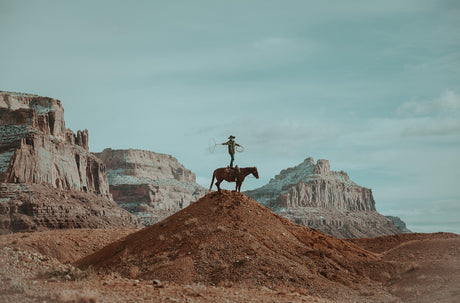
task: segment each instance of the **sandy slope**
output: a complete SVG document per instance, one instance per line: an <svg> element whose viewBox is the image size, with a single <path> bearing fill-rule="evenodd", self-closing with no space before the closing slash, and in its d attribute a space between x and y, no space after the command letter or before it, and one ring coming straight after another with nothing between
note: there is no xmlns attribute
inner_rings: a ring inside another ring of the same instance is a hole
<svg viewBox="0 0 460 303"><path fill-rule="evenodd" d="M381 253L383 259L401 263L412 264L414 270L405 273L394 277L388 282L387 286L390 291L399 297L404 298L404 302L460 302L460 236L455 234L447 233L421 234L414 233L376 238L349 240L371 251Z"/></svg>

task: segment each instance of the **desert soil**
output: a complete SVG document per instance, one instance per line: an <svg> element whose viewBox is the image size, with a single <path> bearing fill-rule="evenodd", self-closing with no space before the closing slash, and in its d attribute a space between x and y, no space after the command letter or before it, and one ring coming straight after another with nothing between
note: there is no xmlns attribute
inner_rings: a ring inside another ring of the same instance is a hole
<svg viewBox="0 0 460 303"><path fill-rule="evenodd" d="M305 227L301 227L277 215L243 195L225 191L221 194L212 193L190 207L155 225L144 229L79 229L7 234L0 236L0 302L453 302L460 302L460 235L446 233L426 234L407 234L366 239L340 240Z"/></svg>

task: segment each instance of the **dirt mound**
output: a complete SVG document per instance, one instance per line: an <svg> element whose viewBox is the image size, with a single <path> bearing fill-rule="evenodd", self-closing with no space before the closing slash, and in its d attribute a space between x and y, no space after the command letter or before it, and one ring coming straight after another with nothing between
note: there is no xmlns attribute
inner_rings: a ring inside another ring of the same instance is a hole
<svg viewBox="0 0 460 303"><path fill-rule="evenodd" d="M298 225L274 212L242 194L226 191L220 193L214 192L207 195L190 206L161 222L132 234L123 239L109 245L97 252L76 262L77 266L83 268L91 266L103 271L111 272L115 271L125 277L148 280L155 279L188 284L197 282L213 285L239 285L247 287L263 286L273 288L284 286L308 289L309 293L335 298L348 292L360 293L360 288L365 287L367 297L392 297L383 291L378 281L385 281L402 269L392 263L383 261L379 255L365 250L349 242L331 237L313 229Z"/></svg>

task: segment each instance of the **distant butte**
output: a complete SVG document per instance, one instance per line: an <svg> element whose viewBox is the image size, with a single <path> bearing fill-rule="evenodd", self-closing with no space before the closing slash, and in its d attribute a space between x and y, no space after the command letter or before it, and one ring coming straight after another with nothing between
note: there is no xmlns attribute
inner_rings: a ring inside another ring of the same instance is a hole
<svg viewBox="0 0 460 303"><path fill-rule="evenodd" d="M330 170L329 160L319 159L315 165L313 158L309 157L302 163L294 167L283 170L265 185L259 188L245 192L248 196L299 224L314 228L330 235L341 238L355 238L397 234L402 233L402 229L398 227L389 219L378 213L375 207L375 202L371 189L362 187L351 181L348 175L343 171L338 172Z"/></svg>
<svg viewBox="0 0 460 303"><path fill-rule="evenodd" d="M170 155L136 149L116 150L107 148L95 155L101 159L106 166L110 192L117 203L124 208L140 217L144 225L151 225L171 215L196 201L207 193L206 189L196 183L196 177L194 173L180 164L178 160Z"/></svg>

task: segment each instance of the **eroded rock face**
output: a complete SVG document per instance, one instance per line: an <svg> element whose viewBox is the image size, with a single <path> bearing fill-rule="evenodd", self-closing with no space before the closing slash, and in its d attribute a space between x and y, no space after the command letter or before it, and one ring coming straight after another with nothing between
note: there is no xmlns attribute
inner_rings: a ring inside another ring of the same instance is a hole
<svg viewBox="0 0 460 303"><path fill-rule="evenodd" d="M196 175L187 169L175 158L170 155L162 154L149 151L132 149L122 150L105 149L103 152L95 154L106 164L110 191L114 199L119 205L140 217L145 225L150 225L169 216L196 201L206 193L205 189L196 183Z"/></svg>
<svg viewBox="0 0 460 303"><path fill-rule="evenodd" d="M64 111L60 101L55 99L26 94L20 94L0 92L0 182L13 183L46 183L61 189L70 189L93 192L98 194L109 195L108 183L105 174L105 168L102 162L88 151L88 130L78 131L76 137L71 130L65 128Z"/></svg>
<svg viewBox="0 0 460 303"><path fill-rule="evenodd" d="M105 167L102 161L88 151L88 130L78 131L76 136L70 129L65 129L64 110L59 100L27 94L0 92L0 233L45 229L49 228L110 227L125 227L141 226L139 219L127 212L111 200Z"/></svg>
<svg viewBox="0 0 460 303"><path fill-rule="evenodd" d="M376 236L401 233L403 231L395 226L392 221L387 219L376 211L375 204L371 189L361 187L352 181L344 171L336 172L330 170L329 160L319 159L316 164L312 158L307 158L304 162L293 168L289 168L282 171L266 185L260 188L245 192L249 196L299 224L311 227L337 237L346 238L372 237Z"/></svg>
<svg viewBox="0 0 460 303"><path fill-rule="evenodd" d="M386 218L390 220L405 233L412 233L412 231L408 229L405 222L400 219L402 218L395 216L385 216Z"/></svg>
<svg viewBox="0 0 460 303"><path fill-rule="evenodd" d="M101 195L74 190L63 190L57 189L48 184L0 183L0 235L14 232L37 231L51 229L96 228L142 227L141 220L120 207L114 202Z"/></svg>

